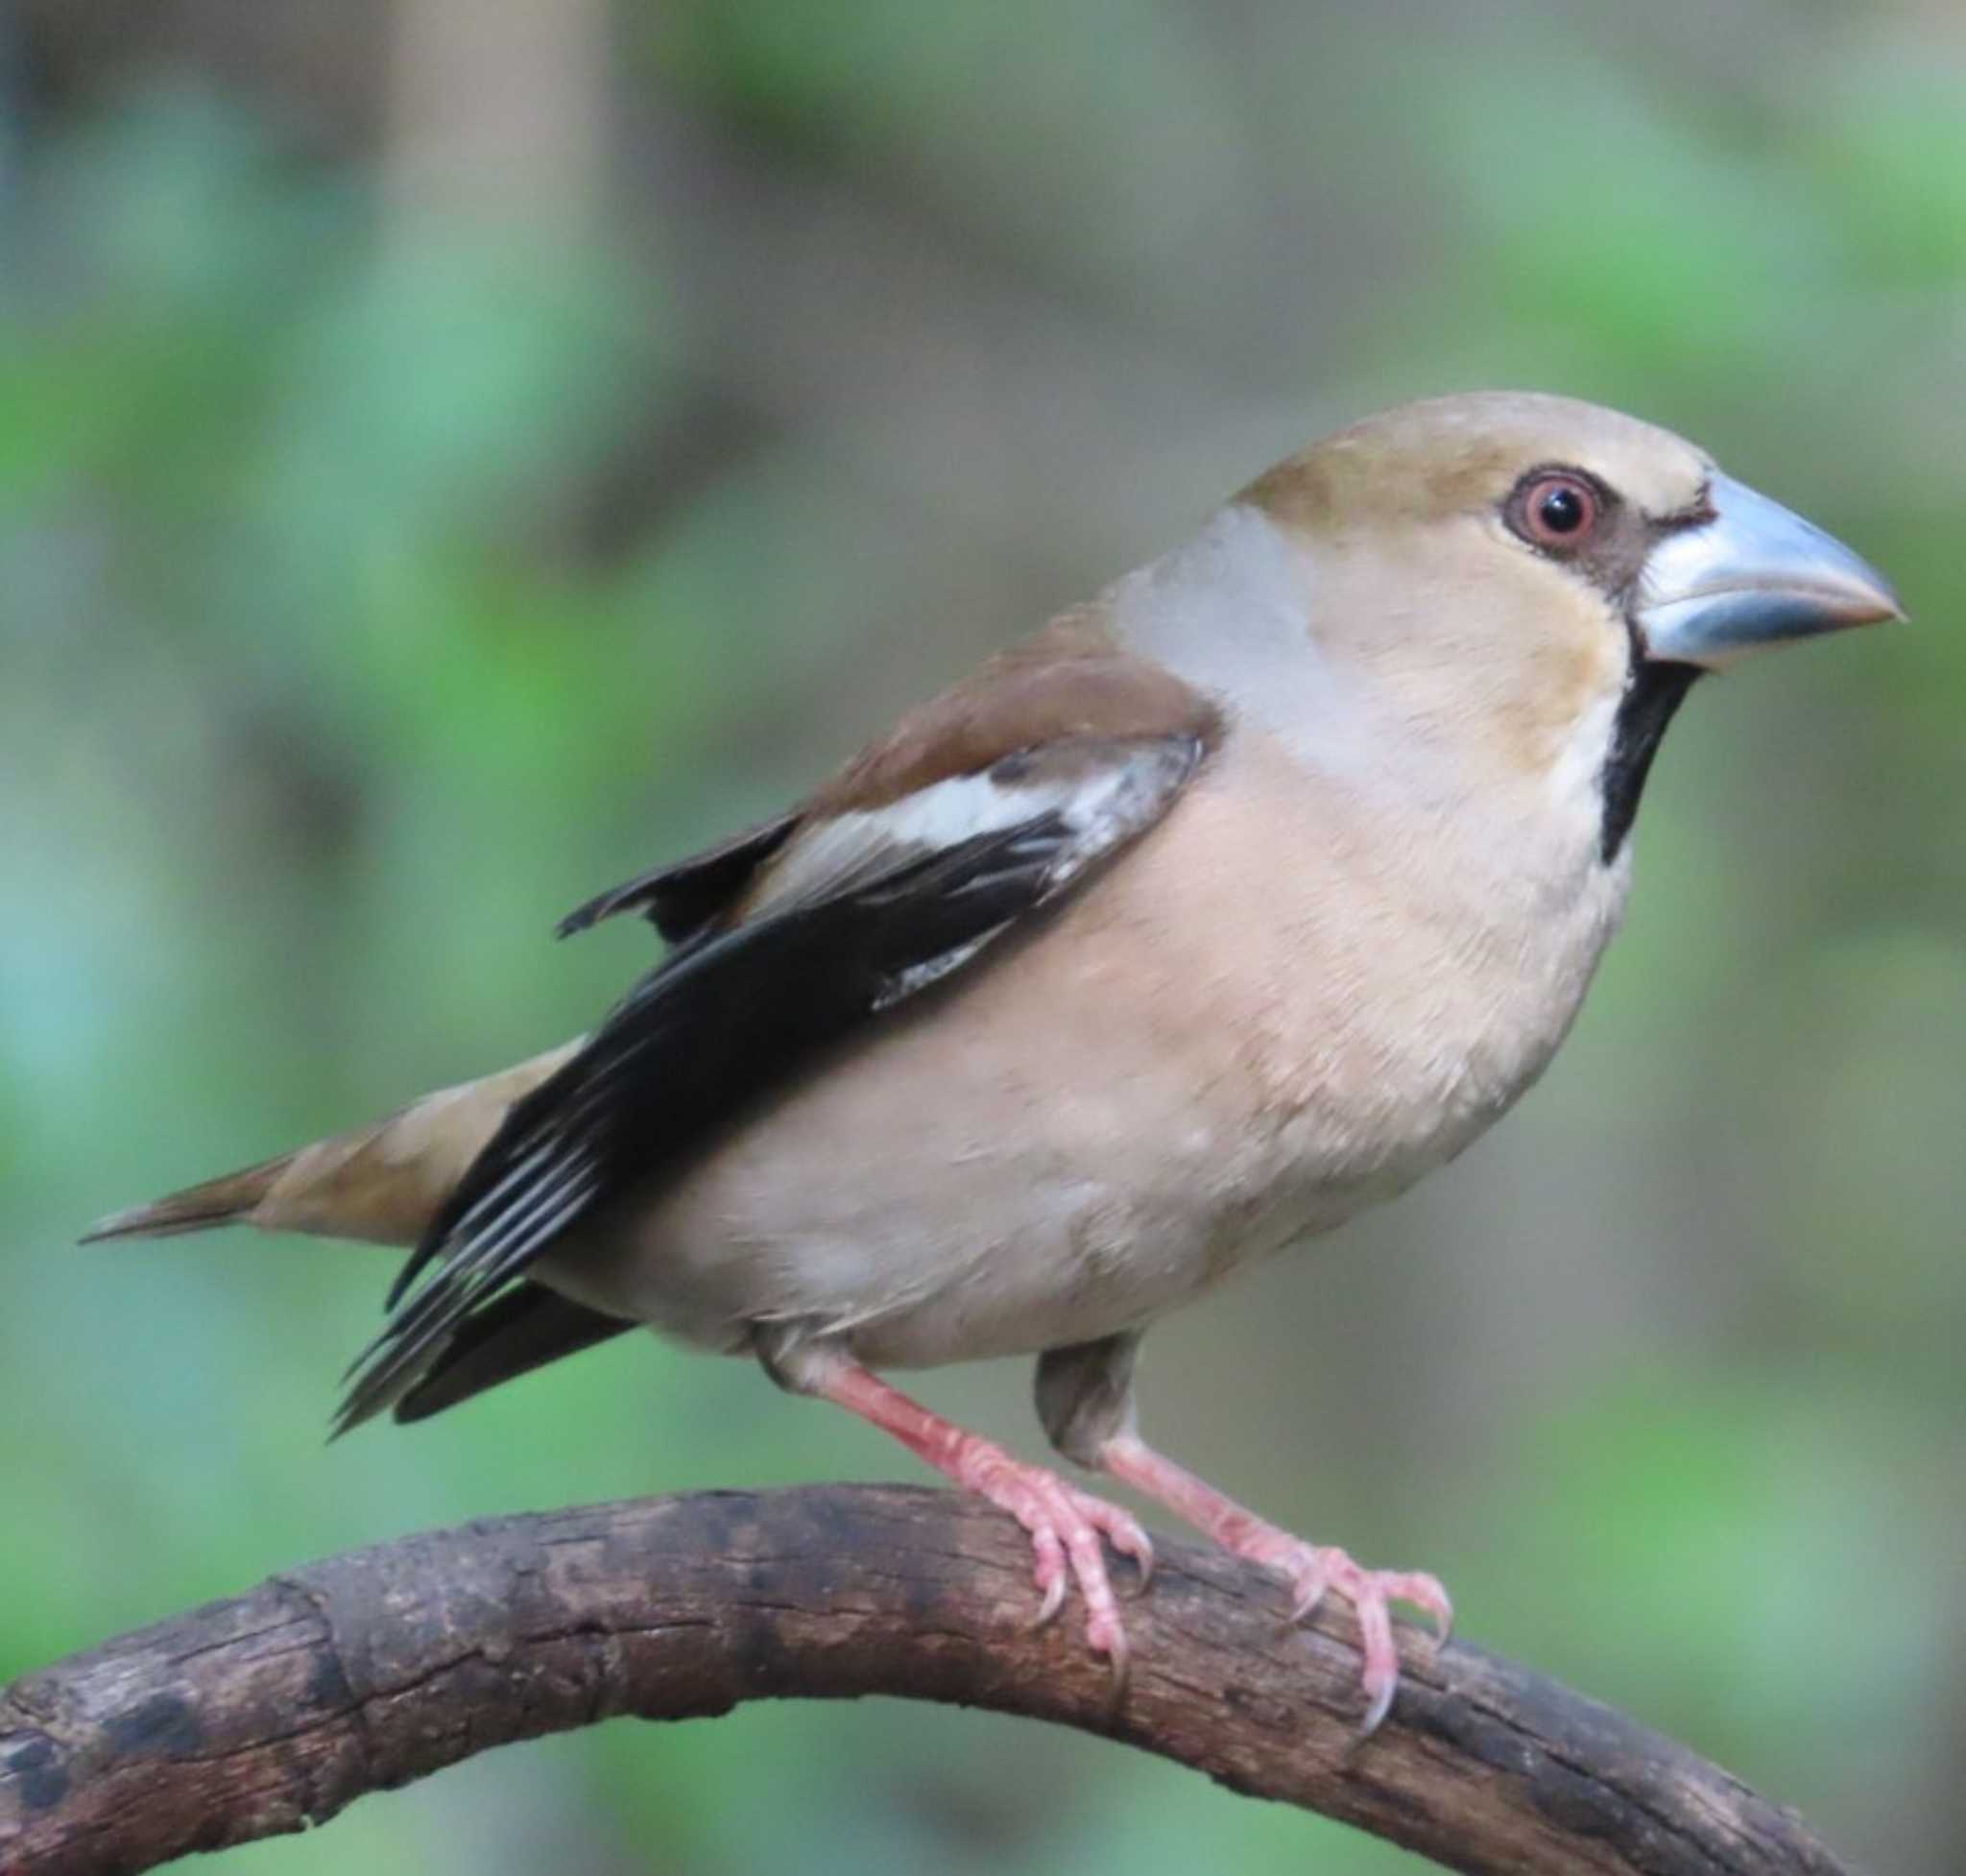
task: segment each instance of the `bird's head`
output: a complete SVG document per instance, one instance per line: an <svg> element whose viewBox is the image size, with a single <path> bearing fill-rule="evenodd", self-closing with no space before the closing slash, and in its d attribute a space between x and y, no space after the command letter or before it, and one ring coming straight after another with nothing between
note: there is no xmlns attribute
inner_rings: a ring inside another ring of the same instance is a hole
<svg viewBox="0 0 1966 1876"><path fill-rule="evenodd" d="M1705 453L1673 434L1602 407L1543 395L1485 392L1405 404L1326 439L1261 476L1239 499L1276 522L1307 558L1312 637L1337 672L1356 674L1419 739L1478 765L1485 777L1590 792L1601 809L1605 857L1621 848L1653 749L1692 678L1762 647L1903 613L1889 584L1852 551L1788 510L1723 473Z"/></svg>

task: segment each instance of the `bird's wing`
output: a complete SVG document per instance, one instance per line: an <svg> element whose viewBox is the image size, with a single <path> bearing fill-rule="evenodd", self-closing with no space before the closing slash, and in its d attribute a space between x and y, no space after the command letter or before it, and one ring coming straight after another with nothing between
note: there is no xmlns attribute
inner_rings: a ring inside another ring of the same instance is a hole
<svg viewBox="0 0 1966 1876"><path fill-rule="evenodd" d="M812 847L845 845L829 829L834 819L895 805L942 782L980 775L1008 755L1077 738L1187 733L1211 743L1219 729L1213 707L1169 671L1116 649L1096 607L1067 612L1035 636L998 654L969 681L950 687L906 714L889 736L871 745L792 812L755 825L695 855L645 872L583 903L560 922L559 935L571 935L623 912L644 916L669 941L680 944L739 922L769 898L781 896L785 860L810 878Z"/></svg>
<svg viewBox="0 0 1966 1876"><path fill-rule="evenodd" d="M630 912L648 918L662 937L674 943L684 942L716 923L742 894L756 873L793 835L803 816L798 810L751 828L689 858L646 872L583 903L560 922L559 936L569 936L617 913Z"/></svg>
<svg viewBox="0 0 1966 1876"><path fill-rule="evenodd" d="M477 1311L492 1304L570 1228L617 1197L679 1171L750 1104L830 1046L963 966L1160 819L1201 761L1213 733L1212 711L1194 699L1189 725L1133 735L1071 734L1006 754L973 772L947 775L883 800L878 787L828 802L823 790L769 861L753 869L743 900L647 974L560 1071L519 1101L442 1210L397 1278L384 1329L356 1360L336 1429L343 1431L400 1399L439 1363Z"/></svg>
<svg viewBox="0 0 1966 1876"><path fill-rule="evenodd" d="M406 1423L426 1418L493 1386L639 1326L635 1323L590 1309L536 1282L521 1280L471 1311L450 1334L437 1356L395 1405L395 1419Z"/></svg>

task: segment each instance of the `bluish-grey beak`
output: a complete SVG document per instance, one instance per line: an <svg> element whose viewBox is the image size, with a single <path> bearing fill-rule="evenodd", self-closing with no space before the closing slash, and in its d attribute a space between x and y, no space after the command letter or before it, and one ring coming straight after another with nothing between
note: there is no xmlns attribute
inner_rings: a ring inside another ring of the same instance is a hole
<svg viewBox="0 0 1966 1876"><path fill-rule="evenodd" d="M1842 543L1786 508L1718 471L1708 487L1713 519L1666 536L1652 549L1642 574L1634 615L1648 658L1715 668L1760 647L1858 624L1905 617L1899 599L1881 574Z"/></svg>

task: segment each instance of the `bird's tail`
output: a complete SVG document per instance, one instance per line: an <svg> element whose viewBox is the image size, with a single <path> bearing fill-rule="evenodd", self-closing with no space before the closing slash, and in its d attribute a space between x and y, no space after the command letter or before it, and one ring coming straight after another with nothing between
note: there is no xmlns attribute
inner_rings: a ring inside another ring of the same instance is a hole
<svg viewBox="0 0 1966 1876"><path fill-rule="evenodd" d="M304 1149L290 1153L167 1195L156 1201L107 1215L91 1225L79 1240L84 1243L123 1238L171 1236L248 1220Z"/></svg>
<svg viewBox="0 0 1966 1876"><path fill-rule="evenodd" d="M414 1244L513 1105L560 1067L580 1045L578 1040L497 1073L428 1094L373 1125L327 1139L108 1216L91 1226L81 1241L173 1235L240 1222L273 1230L402 1245Z"/></svg>

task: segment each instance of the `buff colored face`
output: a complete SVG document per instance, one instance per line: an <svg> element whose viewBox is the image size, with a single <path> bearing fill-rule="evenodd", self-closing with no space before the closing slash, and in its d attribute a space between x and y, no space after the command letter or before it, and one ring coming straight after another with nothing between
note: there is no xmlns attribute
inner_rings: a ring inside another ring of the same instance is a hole
<svg viewBox="0 0 1966 1876"><path fill-rule="evenodd" d="M1759 647L1847 624L1900 615L1883 578L1831 537L1720 471L1707 454L1668 432L1599 407L1538 395L1495 393L1410 404L1335 435L1263 475L1242 496L1297 537L1317 565L1316 633L1322 645L1373 668L1393 686L1413 720L1451 727L1474 718L1501 764L1519 772L1545 772L1558 761L1578 725L1627 689L1635 660L1714 668Z"/></svg>

